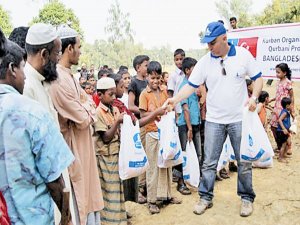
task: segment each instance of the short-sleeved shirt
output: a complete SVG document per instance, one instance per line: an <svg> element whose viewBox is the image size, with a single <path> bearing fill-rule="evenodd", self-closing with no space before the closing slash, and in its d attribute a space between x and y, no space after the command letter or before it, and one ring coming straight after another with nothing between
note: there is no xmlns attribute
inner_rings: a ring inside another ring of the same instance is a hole
<svg viewBox="0 0 300 225"><path fill-rule="evenodd" d="M139 109L143 110L147 112L152 112L161 107L167 99L168 97L167 93L165 89L159 88L159 97L153 92L149 86L147 86L145 90L141 93L139 101L140 102ZM146 132L156 132L158 129L155 123L155 121L148 123L145 127ZM157 118L158 120L161 118Z"/></svg>
<svg viewBox="0 0 300 225"><path fill-rule="evenodd" d="M261 73L257 65L255 60L249 51L242 47L236 46L229 43L230 48L228 54L223 58L214 56L211 52L208 53L200 59L194 68L192 73L189 78L189 85L196 88L201 84L206 83L208 90L206 104L207 110L206 119L207 121L221 124L228 124L242 121L243 108L247 100L247 89L245 79L248 75L253 81L262 76ZM222 75L222 68L221 60L223 60L223 65L226 71L226 75Z"/></svg>
<svg viewBox="0 0 300 225"><path fill-rule="evenodd" d="M291 127L290 112L286 109L282 109L281 113L280 113L279 117L284 113L286 113L286 117L284 118L282 122L284 126L287 130ZM283 130L279 123L278 124L277 130L279 131L283 131Z"/></svg>
<svg viewBox="0 0 300 225"><path fill-rule="evenodd" d="M102 103L100 101L100 103L96 110L97 121L94 123L94 127L96 132L101 131L105 132L110 129L113 124L115 123L117 119L120 114L118 108L114 107L110 108L106 106ZM97 138L95 146L96 151L96 155L111 155L119 153L120 144L119 131L117 131L112 139L109 143L104 143L99 134Z"/></svg>
<svg viewBox="0 0 300 225"><path fill-rule="evenodd" d="M188 105L190 117L190 121L192 125L199 125L201 120L200 117L200 110L198 101L198 97L195 92L194 93L190 95L187 99L184 100L180 103L183 111L183 105L186 104ZM186 121L184 115L184 113L181 113L178 119L177 124L179 126L186 125ZM185 77L179 88L179 91L184 85L188 84L188 79Z"/></svg>
<svg viewBox="0 0 300 225"><path fill-rule="evenodd" d="M134 78L131 82L128 88L128 93L132 92L135 96L135 100L134 102L135 106L139 107L139 98L141 93L147 86L147 80L140 80L136 78Z"/></svg>
<svg viewBox="0 0 300 225"><path fill-rule="evenodd" d="M167 84L167 90L170 90L174 92L173 94L174 96L178 93L180 85L182 82L185 76L183 72L178 68L176 68L174 72L171 74ZM181 113L182 111L182 109L180 103L178 103L175 107L176 114L177 113Z"/></svg>
<svg viewBox="0 0 300 225"><path fill-rule="evenodd" d="M60 132L58 127L48 112L39 103L19 94L12 86L0 84L0 178L0 189L4 196L8 207L8 213L12 224L36 224L45 225L54 224L54 218L53 201L45 183L52 182L57 179L66 168L74 161L74 157Z"/></svg>

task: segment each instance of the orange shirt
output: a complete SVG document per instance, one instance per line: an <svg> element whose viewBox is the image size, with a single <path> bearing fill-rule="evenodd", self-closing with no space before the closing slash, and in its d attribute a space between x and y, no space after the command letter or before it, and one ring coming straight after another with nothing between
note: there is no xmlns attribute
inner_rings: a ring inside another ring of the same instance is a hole
<svg viewBox="0 0 300 225"><path fill-rule="evenodd" d="M147 86L142 92L139 99L139 109L143 110L147 112L152 112L161 107L167 99L168 97L166 89L161 88L157 89L159 90L159 95L157 95L151 90L149 86ZM154 121L149 123L145 126L145 128L146 132L156 132L158 129ZM158 120L161 118L157 118Z"/></svg>
<svg viewBox="0 0 300 225"><path fill-rule="evenodd" d="M262 105L261 109L258 115L259 115L259 117L264 127L264 124L265 126L267 112L266 111L265 105Z"/></svg>

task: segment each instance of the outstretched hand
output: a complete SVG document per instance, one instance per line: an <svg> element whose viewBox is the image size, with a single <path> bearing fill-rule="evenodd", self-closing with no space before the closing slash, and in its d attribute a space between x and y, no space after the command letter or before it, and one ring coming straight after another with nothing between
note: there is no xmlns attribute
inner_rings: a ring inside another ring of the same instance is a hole
<svg viewBox="0 0 300 225"><path fill-rule="evenodd" d="M163 105L163 107L165 107L168 112L172 111L175 107L176 103L174 98L168 98Z"/></svg>

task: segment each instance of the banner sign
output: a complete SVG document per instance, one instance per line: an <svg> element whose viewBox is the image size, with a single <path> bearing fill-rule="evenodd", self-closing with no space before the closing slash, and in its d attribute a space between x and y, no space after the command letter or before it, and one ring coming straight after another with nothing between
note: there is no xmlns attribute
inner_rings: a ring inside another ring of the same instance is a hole
<svg viewBox="0 0 300 225"><path fill-rule="evenodd" d="M300 81L300 23L292 23L288 24L282 24L266 26L244 28L228 31L228 41L237 46L241 46L249 50L256 59L264 77L268 79L276 78L275 66L280 63L287 63L292 71L292 80Z"/></svg>

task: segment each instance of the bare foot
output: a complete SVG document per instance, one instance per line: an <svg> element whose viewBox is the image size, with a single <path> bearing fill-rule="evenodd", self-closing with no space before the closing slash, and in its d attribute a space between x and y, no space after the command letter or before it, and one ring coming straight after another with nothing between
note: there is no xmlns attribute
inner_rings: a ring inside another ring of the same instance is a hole
<svg viewBox="0 0 300 225"><path fill-rule="evenodd" d="M288 163L288 161L286 159L282 158L278 158L278 162L283 163Z"/></svg>

